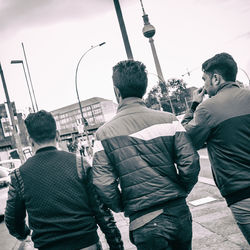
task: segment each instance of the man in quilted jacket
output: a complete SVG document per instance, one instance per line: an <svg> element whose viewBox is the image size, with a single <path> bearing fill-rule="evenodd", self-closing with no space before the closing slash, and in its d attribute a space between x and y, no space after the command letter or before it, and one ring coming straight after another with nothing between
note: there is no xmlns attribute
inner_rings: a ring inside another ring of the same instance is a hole
<svg viewBox="0 0 250 250"><path fill-rule="evenodd" d="M93 182L103 202L115 212L123 211L130 220L130 240L136 245L138 250L182 249L191 249L192 235L192 220L189 208L186 202L186 198L197 181L200 168L199 157L186 133L185 129L173 114L166 112L153 110L146 107L142 98L146 91L147 85L147 75L145 65L139 61L128 60L120 62L113 67L113 85L116 97L119 104L117 113L113 119L98 129L94 146L93 169Z"/></svg>
<svg viewBox="0 0 250 250"><path fill-rule="evenodd" d="M26 118L25 123L28 131L35 155L27 160L20 168L15 170L11 175L11 184L9 188L8 199L5 214L5 222L10 234L20 240L25 240L32 230L32 240L34 243L34 247L40 250L76 250L80 249L93 250L102 249L99 240L97 232L97 223L105 235L108 243L111 249L123 249L123 244L121 240L121 236L110 210L101 203L91 184L88 180L88 162L72 153L57 150L57 140L58 134L56 130L56 123L51 113L42 110L36 113L32 113ZM28 226L25 219L27 211L28 217Z"/></svg>

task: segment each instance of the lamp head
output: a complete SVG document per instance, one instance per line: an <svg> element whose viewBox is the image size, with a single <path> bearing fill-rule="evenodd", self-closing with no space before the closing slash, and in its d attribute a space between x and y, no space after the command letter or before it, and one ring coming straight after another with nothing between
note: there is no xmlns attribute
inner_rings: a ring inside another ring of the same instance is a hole
<svg viewBox="0 0 250 250"><path fill-rule="evenodd" d="M107 42L103 42L98 45L101 46L105 44Z"/></svg>
<svg viewBox="0 0 250 250"><path fill-rule="evenodd" d="M23 61L21 60L13 60L12 59L11 64L16 64L23 63Z"/></svg>

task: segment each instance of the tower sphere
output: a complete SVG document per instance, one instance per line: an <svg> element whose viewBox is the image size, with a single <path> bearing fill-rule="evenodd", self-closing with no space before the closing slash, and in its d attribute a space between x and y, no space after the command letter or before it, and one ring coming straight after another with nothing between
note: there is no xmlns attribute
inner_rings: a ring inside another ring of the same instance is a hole
<svg viewBox="0 0 250 250"><path fill-rule="evenodd" d="M145 26L144 24L143 30L142 30L145 37L150 38L154 36L156 30L155 30L154 26L150 24L146 24Z"/></svg>

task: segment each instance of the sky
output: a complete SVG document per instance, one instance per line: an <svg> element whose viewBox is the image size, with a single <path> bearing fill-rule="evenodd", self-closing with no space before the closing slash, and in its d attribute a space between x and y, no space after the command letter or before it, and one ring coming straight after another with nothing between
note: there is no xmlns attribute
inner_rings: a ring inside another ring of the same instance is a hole
<svg viewBox="0 0 250 250"><path fill-rule="evenodd" d="M76 68L80 58L85 53L79 65L77 83L80 99L83 100L97 96L115 101L112 84L112 67L118 62L127 58L114 6L113 0L8 0L0 0L0 59L11 101L15 101L18 111L25 112L32 106L23 69L21 64L10 64L10 60L21 60L25 61L22 46L23 42L25 50L38 108L51 111L77 102L75 83ZM149 17L150 22L156 29L156 33L153 38L165 80L172 78L183 78L188 87L194 86L199 87L203 86L201 67L203 62L217 53L226 52L232 55L240 68L237 79L248 85L247 75L250 75L250 56L249 52L250 38L250 0L143 0L144 8ZM146 65L149 79L148 92L157 82L156 71L149 41L142 35L143 21L140 0L119 0L130 44L134 59L141 61ZM2 85L0 83L0 104L6 101ZM91 47L106 41L106 44L88 51ZM189 70L190 76L186 74Z"/></svg>

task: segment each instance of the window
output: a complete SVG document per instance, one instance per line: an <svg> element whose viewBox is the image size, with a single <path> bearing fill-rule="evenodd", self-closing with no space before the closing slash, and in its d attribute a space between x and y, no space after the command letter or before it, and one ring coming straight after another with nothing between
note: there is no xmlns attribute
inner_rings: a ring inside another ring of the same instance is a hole
<svg viewBox="0 0 250 250"><path fill-rule="evenodd" d="M92 105L92 108L95 109L100 107L100 103L99 103Z"/></svg>
<svg viewBox="0 0 250 250"><path fill-rule="evenodd" d="M95 117L95 119L96 123L100 123L104 122L103 116L101 115L99 115Z"/></svg>
<svg viewBox="0 0 250 250"><path fill-rule="evenodd" d="M101 109L100 108L98 109L93 110L93 113L96 114L96 115L101 113Z"/></svg>

